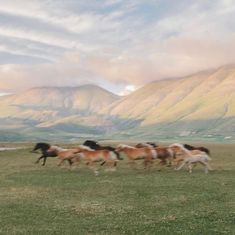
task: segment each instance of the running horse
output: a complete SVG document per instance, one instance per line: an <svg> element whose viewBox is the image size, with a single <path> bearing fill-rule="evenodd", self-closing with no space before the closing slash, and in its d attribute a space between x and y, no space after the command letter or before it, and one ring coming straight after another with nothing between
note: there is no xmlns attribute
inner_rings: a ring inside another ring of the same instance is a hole
<svg viewBox="0 0 235 235"><path fill-rule="evenodd" d="M95 162L101 162L100 166L101 165L102 166L107 163L113 170L116 170L116 166L118 161L119 161L116 154L114 152L107 149L103 149L95 150L85 145L81 145L76 149L76 153L78 153L78 154L75 159L77 162L84 161L89 167L93 168ZM94 168L94 172L97 176L99 174L98 170Z"/></svg>
<svg viewBox="0 0 235 235"><path fill-rule="evenodd" d="M42 158L43 160L42 166L44 166L46 163L47 158L50 157L56 157L58 156L58 152L57 151L52 149L53 147L53 146L47 143L46 143L41 142L36 144L31 152L36 153L37 153L37 150L40 150L42 155L38 158L36 162L35 162L36 164L39 163ZM70 167L73 163L71 159L66 159L69 163Z"/></svg>
<svg viewBox="0 0 235 235"><path fill-rule="evenodd" d="M99 144L98 143L98 142L91 140L87 140L81 145L85 146L89 146L88 147L94 150L108 150L112 152L114 152L114 153L117 157L118 160L124 160L120 157L120 153L116 151L117 150L113 147L109 146L103 146Z"/></svg>
<svg viewBox="0 0 235 235"><path fill-rule="evenodd" d="M124 153L127 158L128 158L129 164L133 164L136 163L136 160L144 160L144 164L146 167L148 163L153 161L151 160L156 158L156 152L153 147L147 146L148 145L141 147L135 147L123 144L119 144L116 149L116 152L121 153L121 152Z"/></svg>
<svg viewBox="0 0 235 235"><path fill-rule="evenodd" d="M171 149L167 147L163 147L159 146L154 143L150 142L145 142L147 143L139 143L134 147L139 148L147 147L151 149L153 150L151 151L155 151L154 157L151 159L145 159L145 165L147 165L149 163L151 163L152 165L153 161L151 160L159 159L160 161L159 165L164 165L171 166L171 163L173 159L174 155L174 154L171 150Z"/></svg>
<svg viewBox="0 0 235 235"><path fill-rule="evenodd" d="M210 156L204 151L196 149L192 150L189 150L186 148L181 144L176 143L169 146L169 147L174 153L175 159L177 163L176 166L175 170L179 170L183 168L186 164L190 173L192 173L193 166L194 166L198 163L199 163L205 167L205 173L208 173L208 170L212 170L208 162L209 161L211 160ZM182 163L181 164L181 165L178 164Z"/></svg>

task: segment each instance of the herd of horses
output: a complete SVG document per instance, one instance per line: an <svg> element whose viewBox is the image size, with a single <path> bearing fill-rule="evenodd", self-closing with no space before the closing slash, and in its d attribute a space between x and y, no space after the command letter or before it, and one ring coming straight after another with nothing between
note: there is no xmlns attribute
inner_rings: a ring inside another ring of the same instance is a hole
<svg viewBox="0 0 235 235"><path fill-rule="evenodd" d="M47 143L37 143L31 152L41 151L41 155L35 163L39 163L42 159L42 165L45 165L48 157L58 157L59 161L59 166L65 161L67 161L71 167L75 163L86 162L84 163L93 169L96 175L99 173L96 167L96 163L99 162L100 166L107 165L111 169L115 171L118 161L123 160L122 155L126 157L130 165L134 166L137 160L142 160L145 168L148 168L152 166L154 162L158 162L159 165L172 167L176 170L180 170L186 165L189 172L192 173L192 168L198 164L204 165L205 173L212 169L209 164L210 159L210 150L204 147L197 147L186 144L175 143L168 146L159 146L152 142L140 143L134 146L123 144L116 145L116 148L109 146L103 146L92 140L87 140L82 144L77 146L76 148L66 149Z"/></svg>

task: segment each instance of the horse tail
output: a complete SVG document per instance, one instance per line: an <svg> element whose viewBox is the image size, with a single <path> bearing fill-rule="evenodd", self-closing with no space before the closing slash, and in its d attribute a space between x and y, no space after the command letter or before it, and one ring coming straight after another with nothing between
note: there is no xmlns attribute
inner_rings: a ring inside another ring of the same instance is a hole
<svg viewBox="0 0 235 235"><path fill-rule="evenodd" d="M201 150L205 152L207 155L211 155L210 150L206 148L202 147L202 149Z"/></svg>
<svg viewBox="0 0 235 235"><path fill-rule="evenodd" d="M35 152L40 148L39 144L36 144L32 150L31 151L31 152Z"/></svg>
<svg viewBox="0 0 235 235"><path fill-rule="evenodd" d="M212 159L208 154L204 154L206 155L206 159L209 161L213 160Z"/></svg>
<svg viewBox="0 0 235 235"><path fill-rule="evenodd" d="M174 158L176 158L176 154L175 153L171 148L167 148L168 154L169 152L170 158L176 159Z"/></svg>
<svg viewBox="0 0 235 235"><path fill-rule="evenodd" d="M120 153L114 150L115 151L112 151L116 156L118 160L123 160L123 158L121 158Z"/></svg>
<svg viewBox="0 0 235 235"><path fill-rule="evenodd" d="M157 159L158 158L158 154L156 149L151 148L151 151L150 149L152 156L153 159Z"/></svg>
<svg viewBox="0 0 235 235"><path fill-rule="evenodd" d="M110 159L115 160L123 160L120 156L120 154L118 152L114 151L109 151L109 153Z"/></svg>

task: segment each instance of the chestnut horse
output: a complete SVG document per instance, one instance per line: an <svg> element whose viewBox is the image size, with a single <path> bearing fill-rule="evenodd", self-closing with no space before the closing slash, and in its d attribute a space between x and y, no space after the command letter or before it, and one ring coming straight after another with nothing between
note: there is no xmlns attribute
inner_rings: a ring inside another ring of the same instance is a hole
<svg viewBox="0 0 235 235"><path fill-rule="evenodd" d="M121 155L117 152L116 151L114 147L108 146L103 146L99 144L98 143L98 142L91 140L87 140L82 144L85 146L87 146L91 148L91 149L98 150L108 150L114 152L118 159L119 160L124 160L119 156Z"/></svg>
<svg viewBox="0 0 235 235"><path fill-rule="evenodd" d="M171 166L172 161L174 157L174 153L173 152L170 148L166 147L157 147L155 148L154 148L156 152L157 158L158 159L160 159L160 164L163 165Z"/></svg>
<svg viewBox="0 0 235 235"><path fill-rule="evenodd" d="M75 152L79 154L78 155L75 159L78 163L79 162L82 160L86 162L86 164L90 166L91 167L93 166L95 162L102 162L101 165L103 165L106 163L115 170L116 170L116 168L118 160L117 155L112 151L106 149L100 150L94 150L89 148L88 146L81 145L76 149L77 151ZM98 175L98 170L94 170L95 174Z"/></svg>
<svg viewBox="0 0 235 235"><path fill-rule="evenodd" d="M72 159L75 157L78 152L78 149L74 148L75 149L66 149L56 146L50 146L50 147L47 152L49 153L51 152L56 154L56 156L60 159L60 163L59 161L58 166L61 166L64 161L66 160L73 163ZM72 165L71 163L70 166Z"/></svg>
<svg viewBox="0 0 235 235"><path fill-rule="evenodd" d="M128 159L129 162L127 163L131 164L135 163L136 160L144 160L144 163L146 167L147 163L153 161L151 160L156 158L156 152L153 147L146 146L144 147L133 147L128 145L122 144L121 144L117 146L116 151L120 153L121 152L125 154Z"/></svg>

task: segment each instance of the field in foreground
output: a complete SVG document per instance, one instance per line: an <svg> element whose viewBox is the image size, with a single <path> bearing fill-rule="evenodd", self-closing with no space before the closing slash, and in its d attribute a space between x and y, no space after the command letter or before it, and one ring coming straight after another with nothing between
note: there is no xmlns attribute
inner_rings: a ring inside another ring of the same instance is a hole
<svg viewBox="0 0 235 235"><path fill-rule="evenodd" d="M110 235L133 234L165 234L196 235L235 234L235 154L233 145L209 145L213 160L211 164L215 170L206 175L199 166L191 175L184 170L176 172L169 168L161 170L156 166L149 171L140 168L135 170L129 168L125 161L121 161L116 172L103 172L97 177L88 169L84 166L70 170L65 166L61 168L56 167L57 159L49 159L45 167L33 164L38 154L29 153L29 148L15 151L0 152L0 234L40 234L44 235L51 234L106 234Z"/></svg>

